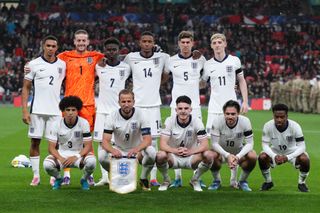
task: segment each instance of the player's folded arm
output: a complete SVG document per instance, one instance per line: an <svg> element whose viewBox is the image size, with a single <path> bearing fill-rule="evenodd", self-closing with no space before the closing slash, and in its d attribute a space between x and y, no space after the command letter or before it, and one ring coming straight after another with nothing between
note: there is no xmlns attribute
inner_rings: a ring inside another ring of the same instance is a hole
<svg viewBox="0 0 320 213"><path fill-rule="evenodd" d="M305 144L304 139L303 137L296 139L296 146L297 144L296 148L294 152L288 155L287 156L288 160L290 160L297 157L305 152L306 148Z"/></svg>
<svg viewBox="0 0 320 213"><path fill-rule="evenodd" d="M244 132L245 140L245 144L242 148L240 152L236 155L238 158L239 159L246 155L249 152L253 150L254 145L253 134L251 129L250 131L248 131Z"/></svg>

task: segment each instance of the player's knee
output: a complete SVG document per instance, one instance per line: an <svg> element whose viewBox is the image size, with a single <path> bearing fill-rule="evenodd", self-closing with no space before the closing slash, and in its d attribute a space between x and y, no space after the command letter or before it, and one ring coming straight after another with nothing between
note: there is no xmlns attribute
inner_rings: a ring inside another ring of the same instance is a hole
<svg viewBox="0 0 320 213"><path fill-rule="evenodd" d="M262 152L259 156L258 158L259 162L266 162L269 158L269 157L266 153Z"/></svg>
<svg viewBox="0 0 320 213"><path fill-rule="evenodd" d="M302 154L298 157L300 162L309 162L310 161L308 156L307 155L303 153L304 154Z"/></svg>
<svg viewBox="0 0 320 213"><path fill-rule="evenodd" d="M142 159L141 164L144 166L151 166L151 165L153 166L155 162L156 157L156 153L155 149L151 146L148 146L145 150L145 154Z"/></svg>
<svg viewBox="0 0 320 213"><path fill-rule="evenodd" d="M250 162L254 162L255 163L257 159L257 156L255 152L253 151L249 151L251 152L247 153L247 157Z"/></svg>
<svg viewBox="0 0 320 213"><path fill-rule="evenodd" d="M85 158L85 168L89 170L94 170L96 166L96 158L92 155L88 156Z"/></svg>
<svg viewBox="0 0 320 213"><path fill-rule="evenodd" d="M205 151L203 154L204 162L208 164L212 164L214 160L214 154L213 152L209 150L210 151Z"/></svg>
<svg viewBox="0 0 320 213"><path fill-rule="evenodd" d="M98 158L100 164L105 170L109 171L110 166L110 162L107 155L99 155Z"/></svg>
<svg viewBox="0 0 320 213"><path fill-rule="evenodd" d="M56 168L56 164L55 164L54 160L50 159L51 158L46 158L43 162L43 167L46 172L54 170Z"/></svg>
<svg viewBox="0 0 320 213"><path fill-rule="evenodd" d="M149 158L154 162L155 162L156 156L156 151L154 147L150 146L148 146L145 150L145 152L148 157Z"/></svg>
<svg viewBox="0 0 320 213"><path fill-rule="evenodd" d="M310 161L309 157L305 154L304 153L302 154L301 155L297 157L297 160L301 167L309 167L310 163Z"/></svg>
<svg viewBox="0 0 320 213"><path fill-rule="evenodd" d="M108 161L108 155L106 151L102 149L103 150L99 150L98 153L98 160L101 165L104 164L106 164Z"/></svg>
<svg viewBox="0 0 320 213"><path fill-rule="evenodd" d="M158 151L160 152L157 152L156 156L156 160L157 164L162 164L167 161L168 161L168 157L166 153L167 152L162 151Z"/></svg>

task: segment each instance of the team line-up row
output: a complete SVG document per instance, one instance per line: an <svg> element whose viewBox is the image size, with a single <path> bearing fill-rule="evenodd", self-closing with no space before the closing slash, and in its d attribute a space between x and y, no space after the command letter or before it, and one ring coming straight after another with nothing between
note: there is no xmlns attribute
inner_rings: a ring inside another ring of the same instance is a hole
<svg viewBox="0 0 320 213"><path fill-rule="evenodd" d="M150 190L148 176L155 163L164 180L157 190L164 191L170 187L178 187L181 182L181 176L172 183L168 174L168 169L194 169L194 174L190 182L195 191L202 191L200 179L201 175L210 169L214 179L208 190L218 190L221 186L220 169L223 162L227 163L232 172L231 186L246 191L252 191L248 184L247 179L256 164L257 156L253 148L253 134L250 120L244 116L240 115L240 106L237 101L229 100L223 107L223 115L217 115L213 120L210 132L212 146L208 148L208 136L201 119L192 116L191 99L187 96L179 96L176 101L176 114L167 118L164 127L161 131L160 140L160 149L157 153L152 143L151 129L145 114L142 110L134 107L134 94L129 90L122 90L119 95L119 101L120 109L113 112L106 118L102 143L99 144L98 155L99 162L104 169L110 171L110 156L117 158L128 157L126 158L136 157L142 166L140 181L143 190ZM53 190L59 189L64 180L59 172L59 168L72 167L83 168L84 173L81 179L82 189L89 190L89 185L86 180L93 173L96 163L92 150L92 141L88 122L77 115L82 106L82 102L77 96L68 96L63 98L59 106L64 116L53 123L49 130L49 156L45 159L43 164L46 172L55 179ZM301 192L308 192L308 188L305 183L310 167L309 155L305 152L305 143L300 125L294 121L288 119L288 107L283 104L278 104L272 107L274 119L267 122L263 127L262 146L263 150L258 157L259 165L265 181L261 186L261 190L268 190L274 186L271 177L270 168L288 162L300 169L298 187ZM238 183L236 173L238 165L242 170ZM122 187L121 183L114 183L118 187ZM117 171L123 175L125 171Z"/></svg>
<svg viewBox="0 0 320 213"><path fill-rule="evenodd" d="M98 157L102 167L102 180L97 184L103 184L107 182L107 153L111 152L115 157L120 152L112 153L115 149L105 144L105 135L114 135L116 143L131 144L124 142L132 139L129 133L121 133L117 142L115 133L117 129L121 130L122 124L106 130L107 121L122 118L126 121L130 116L123 116L130 108L128 103L122 110L120 92L125 86L125 81L131 73L133 85L133 93L129 95L134 103L132 115L145 116L146 121L150 126L143 129L134 122L130 123L126 131L133 127L134 133L141 129L143 136L150 135L152 146L145 146L147 142L139 144L130 154L135 154L143 145L149 149L144 149L141 161L143 168L141 179L144 188L148 188L147 176L151 170L151 185L158 185L156 178L156 167L151 167L158 158L162 160L156 163L160 172L165 171L168 166L175 167L191 167L195 169L195 165L185 161L190 154L186 144L190 139L191 131L186 131L185 136L175 140L170 138L179 134L172 131L163 131L161 139L167 137L167 144L170 145L172 140L180 144L178 150L163 150L157 154L152 147L156 147L161 125L160 108L161 102L159 92L161 78L171 71L173 77L172 100L171 106L172 122L176 120L177 128L186 128L190 123L183 124L179 120L178 106L175 101L182 96L187 95L190 101L181 101L190 107L190 112L186 109L182 110L181 115L185 119L191 114L190 121L195 122L201 117L199 90L199 79L210 80L211 90L208 111L208 120L205 128L196 132L197 140L208 140L203 136L211 132L211 139L220 141L223 134L212 134L215 121L224 114L223 107L229 100L237 100L234 88L237 79L241 91L243 102L237 113L248 111L247 87L239 58L226 54L227 41L224 35L217 33L211 36L211 46L215 55L207 61L202 57L194 58L191 50L193 45L193 33L183 30L178 37L179 53L171 57L164 53L154 51L154 35L149 32L143 32L140 41L141 52L128 53L123 62L118 59L120 42L112 37L105 41L105 60L101 60L104 55L94 51L87 51L89 40L88 33L84 30L77 30L74 38L75 50L62 52L57 57L58 41L54 36L48 36L42 40L43 54L26 65L28 74L26 74L22 91L23 121L29 125L28 135L31 139L30 158L34 175L31 185L35 186L40 183L39 166L40 162L39 153L39 146L43 133L48 140L53 131L49 130L58 118L64 126L61 136L65 136L67 141L62 147L75 149L71 140L74 136L66 130L74 128L72 124L68 126L66 113L62 107L64 118L60 119L59 100L61 85L65 78L65 96L78 96L83 104L79 113L79 117L75 125L87 119L90 126L89 131L84 134L75 131L75 136L81 136L86 140L90 138L89 133L94 130L94 140L100 142ZM238 187L249 190L249 186L245 180L255 164L256 155L246 151L253 146L250 142L250 131L243 132L237 132L235 138L243 136L248 143L243 148L231 138L225 139L227 146L215 147L216 151L204 151L204 146L197 146L196 150L201 151L194 160L200 168L196 170L195 175L191 182L195 189L198 189L200 175L207 169L211 168L214 175L214 181L210 188L220 188L219 161L228 160L230 168L236 168L235 164L242 165L242 158L252 159L247 162L240 179ZM266 164L262 168L266 181L262 188L269 189L272 185L268 164L280 164L288 160L295 161L297 156L303 155L294 164L301 165L305 163L304 167L300 166L301 172L299 182L299 191L308 191L305 181L309 168L308 156L304 152L303 136L301 132L301 137L287 134L286 145L282 141L274 139L275 135L271 137L271 142L279 143L265 150L266 156L259 156ZM84 189L93 179L89 174L93 169L95 158L87 156L83 158L84 151L92 149L85 146L82 151L74 156L59 158L55 151L49 153L54 156L45 159L44 163L46 168L55 173L56 180L53 184L58 188L61 181L54 168L58 165L68 167L80 159L88 163L84 168L85 173L81 182ZM95 111L94 94L93 90L95 74L99 77L99 93L98 102ZM27 100L33 83L34 95L30 114L27 108ZM237 152L231 155L221 151L227 147L238 148ZM70 177L69 171L65 171L65 175L62 180L64 184L68 184ZM181 171L176 171L176 178L172 185L179 185ZM178 154L178 160L173 160L168 153ZM119 113L114 118L108 119L114 111ZM290 153L293 148L298 148L286 158L282 155ZM169 181L164 172L164 187ZM247 120L242 115L234 120ZM273 153L274 149L280 151L279 155ZM286 125L291 126L292 121L288 121Z"/></svg>

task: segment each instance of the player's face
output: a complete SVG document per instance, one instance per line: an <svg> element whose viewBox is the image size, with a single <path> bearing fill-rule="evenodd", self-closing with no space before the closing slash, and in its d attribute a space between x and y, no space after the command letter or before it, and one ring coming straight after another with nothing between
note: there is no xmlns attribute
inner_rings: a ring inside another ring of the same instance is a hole
<svg viewBox="0 0 320 213"><path fill-rule="evenodd" d="M181 52L185 54L191 54L191 52L193 45L193 40L189 38L182 38L179 42L178 40L178 45Z"/></svg>
<svg viewBox="0 0 320 213"><path fill-rule="evenodd" d="M139 43L140 47L142 52L152 52L154 45L154 38L152 36L148 35L145 35L141 37Z"/></svg>
<svg viewBox="0 0 320 213"><path fill-rule="evenodd" d="M46 57L50 57L48 58L55 56L55 54L58 48L57 41L53 40L46 40L44 44L43 43L43 48L44 56Z"/></svg>
<svg viewBox="0 0 320 213"><path fill-rule="evenodd" d="M280 128L285 126L287 122L288 116L286 112L284 111L275 111L273 114L274 119L276 127Z"/></svg>
<svg viewBox="0 0 320 213"><path fill-rule="evenodd" d="M185 123L189 121L190 116L192 109L190 105L186 103L182 102L181 102L177 104L176 109L176 113L180 122Z"/></svg>
<svg viewBox="0 0 320 213"><path fill-rule="evenodd" d="M108 44L107 46L106 44L105 50L105 54L108 59L113 59L118 57L119 51L119 46L115 44Z"/></svg>
<svg viewBox="0 0 320 213"><path fill-rule="evenodd" d="M224 115L227 125L230 127L234 126L236 124L238 117L239 114L238 113L236 108L234 107L227 107L224 113Z"/></svg>
<svg viewBox="0 0 320 213"><path fill-rule="evenodd" d="M220 38L215 38L217 39L213 39L211 42L211 48L213 49L214 53L220 53L224 52L227 45L227 43Z"/></svg>
<svg viewBox="0 0 320 213"><path fill-rule="evenodd" d="M134 104L134 100L132 95L130 94L122 94L119 98L119 103L121 110L123 113L128 115L131 114Z"/></svg>
<svg viewBox="0 0 320 213"><path fill-rule="evenodd" d="M75 34L74 43L75 47L78 52L82 52L86 51L88 46L89 46L89 42L88 35L86 34L77 34L76 36Z"/></svg>
<svg viewBox="0 0 320 213"><path fill-rule="evenodd" d="M63 115L64 113L64 118L67 124L74 124L76 121L76 119L78 115L78 111L76 107L68 107L64 110Z"/></svg>

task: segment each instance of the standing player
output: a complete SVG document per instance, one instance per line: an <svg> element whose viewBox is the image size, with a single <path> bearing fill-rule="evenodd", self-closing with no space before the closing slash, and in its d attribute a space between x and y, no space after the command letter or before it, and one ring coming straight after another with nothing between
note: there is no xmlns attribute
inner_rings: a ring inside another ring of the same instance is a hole
<svg viewBox="0 0 320 213"><path fill-rule="evenodd" d="M238 102L233 100L230 100L224 104L223 109L224 115L217 117L213 120L211 132L212 148L214 155L213 165L211 169L214 174L218 173L221 168L221 164L224 162L228 163L229 168L232 169L239 165L242 169L238 186L242 191L252 191L248 185L247 178L256 165L257 155L253 149L254 143L253 138L253 134L250 120L246 116L239 115L240 111L240 106ZM221 186L221 182L220 175L217 175L217 177L209 187L208 190L218 190Z"/></svg>
<svg viewBox="0 0 320 213"><path fill-rule="evenodd" d="M135 103L135 107L138 108L146 115L151 127L152 144L156 149L157 145L157 139L160 133L161 120L160 109L161 102L160 95L160 84L164 66L170 55L160 52L154 52L153 49L155 44L154 39L154 35L150 32L143 32L140 39L139 43L141 50L140 52L136 52L130 53L126 56L124 60L130 67L132 71L133 89L136 99ZM151 185L159 185L156 179L156 169L155 167L151 173Z"/></svg>
<svg viewBox="0 0 320 213"><path fill-rule="evenodd" d="M87 48L90 42L88 33L84 30L77 30L74 34L74 40L75 50L62 52L57 56L62 60L66 62L67 68L66 73L65 92L65 96L75 95L79 97L83 103L83 107L79 113L80 116L84 118L89 122L90 126L90 131L93 131L95 114L95 100L94 91L95 69L96 64L105 56L102 53L94 51L88 51Z"/></svg>
<svg viewBox="0 0 320 213"><path fill-rule="evenodd" d="M22 91L22 118L23 122L29 125L28 137L31 138L30 157L33 173L33 179L30 185L32 186L36 186L40 184L39 164L40 162L40 152L39 147L43 133L47 139L49 135L48 127L50 127L55 120L59 119L61 115L58 107L60 99L60 93L62 81L65 77L66 65L63 61L57 58L55 54L58 48L58 41L56 37L49 35L42 40L42 44L43 54L39 57L31 61L28 66L31 71L25 75ZM30 114L27 107L29 94L33 84L33 97Z"/></svg>
<svg viewBox="0 0 320 213"><path fill-rule="evenodd" d="M99 156L99 150L102 149L101 145L103 136L104 122L107 120L111 113L119 108L118 99L118 95L121 90L125 88L125 83L130 74L130 67L126 63L120 62L119 57L119 51L120 43L117 39L113 38L109 38L104 42L105 50L105 54L107 58L106 66L102 67L96 64L96 73L99 78L99 95L97 103L97 111L95 123L94 128L94 140L99 142L98 151ZM101 165L102 176L101 180L94 186L101 186L109 183L108 174Z"/></svg>
<svg viewBox="0 0 320 213"><path fill-rule="evenodd" d="M299 174L298 187L299 191L304 192L308 192L309 190L305 182L310 170L310 160L308 155L305 150L306 148L301 127L298 123L292 120L288 119L288 107L284 104L277 104L272 107L273 115L273 120L268 121L263 127L262 146L263 150L259 157L259 165L263 176L265 180L261 187L263 191L271 189L273 184L271 176L270 167L274 168L276 165L280 165L289 161L294 166L300 170Z"/></svg>
<svg viewBox="0 0 320 213"><path fill-rule="evenodd" d="M50 133L48 138L49 144L49 151L50 155L44 160L43 165L46 172L51 176L55 177L55 181L52 189L56 190L60 188L63 180L59 172L61 167L62 168L76 167L85 171L80 181L83 190L89 190L89 186L87 179L93 172L96 165L96 161L95 157L91 151L92 149L92 140L88 121L78 116L78 112L82 109L82 100L76 96L66 96L61 101L59 105L60 110L64 113L64 118L61 118L49 127ZM59 147L57 151L56 147L57 143Z"/></svg>
<svg viewBox="0 0 320 213"><path fill-rule="evenodd" d="M203 66L206 60L202 55L199 59L193 59L192 54L193 56L192 49L194 42L194 37L192 32L187 31L183 31L179 33L178 38L179 53L169 58L165 71L172 73L173 81L172 96L172 100L170 105L171 109L171 115L176 115L176 107L175 100L180 96L184 94L188 94L192 101L192 115L201 119L202 118L200 104L199 87L199 83Z"/></svg>
<svg viewBox="0 0 320 213"><path fill-rule="evenodd" d="M160 191L166 191L170 184L170 179L168 173L168 168L182 168L197 169L190 183L193 187L195 191L202 191L199 180L199 177L211 167L213 158L213 153L208 151L208 143L207 134L201 119L198 118L191 115L192 107L191 108L192 102L190 98L186 96L179 96L176 100L176 115L171 115L165 122L165 127L161 134L160 141L160 150L157 154L157 166L160 172L162 173L164 181L159 188Z"/></svg>
<svg viewBox="0 0 320 213"><path fill-rule="evenodd" d="M135 100L133 92L124 89L119 94L119 101L120 109L113 112L106 119L102 145L103 149L99 151L99 163L107 170L109 170L110 161L109 160L109 152L113 157L120 158L123 156L132 157L136 157L142 165L142 169L140 179L140 183L143 190L150 190L149 184L147 178L155 163L156 151L151 145L152 140L150 126L146 118L147 114L143 113L140 109L134 107ZM114 146L111 142L112 134L114 134Z"/></svg>
<svg viewBox="0 0 320 213"><path fill-rule="evenodd" d="M77 96L81 99L83 103L83 107L79 113L79 116L83 117L89 122L90 126L90 131L93 131L94 127L95 111L94 81L95 81L95 66L104 56L103 54L95 51L88 51L87 48L90 42L88 32L84 30L80 29L74 33L74 40L75 50L62 52L57 56L62 60L66 62L66 67L65 96L69 96L72 95ZM69 185L70 181L70 174L69 169L65 171L64 180L63 184ZM90 185L94 184L93 176L89 176L89 181Z"/></svg>
<svg viewBox="0 0 320 213"><path fill-rule="evenodd" d="M230 55L226 53L226 48L227 44L225 35L218 33L211 36L211 47L214 52L214 57L209 60L205 62L204 68L204 72L202 77L206 82L209 78L210 80L211 91L208 109L207 124L206 123L207 132L209 132L212 126L212 123L215 117L223 114L222 108L225 103L229 100L237 100L235 89L236 80L238 80L240 89L242 96L242 104L241 113L247 113L248 109L248 98L247 85L244 76L243 72L241 69L241 63L238 57ZM237 176L237 167L231 171L230 186L237 186L236 174ZM213 178L217 179L217 176Z"/></svg>
<svg viewBox="0 0 320 213"><path fill-rule="evenodd" d="M200 104L199 87L199 83L203 66L206 60L202 55L199 59L193 59L192 49L194 42L194 36L192 32L188 31L183 31L179 33L178 38L179 53L169 58L165 71L172 73L173 81L172 95L172 100L170 105L171 109L171 114L172 116L176 114L176 107L175 100L180 96L186 94L191 98L192 102L192 113L193 117L202 118ZM177 187L182 186L181 169L175 169L175 181L169 187Z"/></svg>

